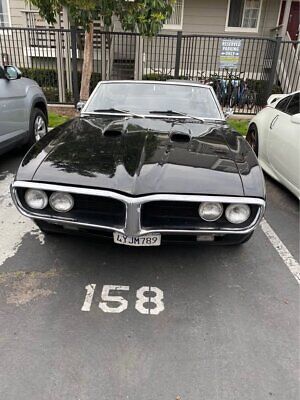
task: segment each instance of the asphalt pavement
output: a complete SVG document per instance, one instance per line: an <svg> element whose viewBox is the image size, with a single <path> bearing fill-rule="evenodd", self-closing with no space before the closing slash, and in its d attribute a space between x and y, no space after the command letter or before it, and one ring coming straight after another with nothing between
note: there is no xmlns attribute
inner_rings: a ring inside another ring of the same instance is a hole
<svg viewBox="0 0 300 400"><path fill-rule="evenodd" d="M156 248L131 248L89 238L54 235L44 236L31 221L17 212L10 199L9 187L21 158L20 154L13 152L0 157L0 399L13 400L261 400L269 399L298 400L300 395L299 383L299 286L290 266L299 262L299 214L298 201L280 185L267 177L267 209L265 219L267 225L276 236L274 242L266 229L258 228L251 240L240 247L180 246L164 246Z"/></svg>

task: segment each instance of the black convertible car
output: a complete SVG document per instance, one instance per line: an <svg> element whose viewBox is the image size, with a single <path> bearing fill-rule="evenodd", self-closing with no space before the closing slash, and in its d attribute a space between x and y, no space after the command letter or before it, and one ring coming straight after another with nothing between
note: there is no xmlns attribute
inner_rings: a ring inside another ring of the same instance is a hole
<svg viewBox="0 0 300 400"><path fill-rule="evenodd" d="M24 215L33 219L43 232L87 233L111 237L115 243L136 246L158 246L164 241L205 242L216 244L238 244L247 241L263 216L265 205L265 190L264 179L256 157L246 140L228 126L212 88L192 82L109 81L99 83L78 117L60 126L45 136L31 148L22 161L11 189L12 197L19 211Z"/></svg>

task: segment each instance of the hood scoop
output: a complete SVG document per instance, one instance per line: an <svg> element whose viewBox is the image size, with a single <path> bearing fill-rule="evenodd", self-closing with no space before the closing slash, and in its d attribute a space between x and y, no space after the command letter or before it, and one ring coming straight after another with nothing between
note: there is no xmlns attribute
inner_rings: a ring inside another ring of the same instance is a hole
<svg viewBox="0 0 300 400"><path fill-rule="evenodd" d="M112 138L116 138L120 136L126 132L127 130L128 124L127 120L118 120L110 123L104 128L103 132L103 136Z"/></svg>
<svg viewBox="0 0 300 400"><path fill-rule="evenodd" d="M190 142L192 135L190 130L184 126L182 125L174 125L170 131L169 136L172 142L174 142L185 143Z"/></svg>
<svg viewBox="0 0 300 400"><path fill-rule="evenodd" d="M103 134L105 137L109 137L113 138L121 136L123 133L123 131L121 130L109 128L107 129L103 132Z"/></svg>

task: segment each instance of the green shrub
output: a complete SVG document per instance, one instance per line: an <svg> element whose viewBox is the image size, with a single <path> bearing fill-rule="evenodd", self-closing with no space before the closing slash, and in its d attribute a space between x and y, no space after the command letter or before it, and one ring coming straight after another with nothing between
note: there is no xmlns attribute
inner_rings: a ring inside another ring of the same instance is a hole
<svg viewBox="0 0 300 400"><path fill-rule="evenodd" d="M274 84L272 90L272 94L279 94L283 93L283 92L280 86L276 84Z"/></svg>
<svg viewBox="0 0 300 400"><path fill-rule="evenodd" d="M58 77L56 69L30 68L21 68L22 73L24 77L35 80L43 90L48 102L50 103L55 102L53 103L59 102L58 81ZM101 79L101 73L95 72L91 75L90 89L90 93L92 92L98 83ZM79 92L80 91L81 81L81 71L77 71ZM68 91L66 94L66 102L72 102L72 96ZM65 73L65 80L66 78L66 71Z"/></svg>
<svg viewBox="0 0 300 400"><path fill-rule="evenodd" d="M184 80L188 80L188 77L184 76L180 76L177 78L176 78L173 76L168 74L150 73L151 74L146 74L142 76L142 79L145 80L161 81L165 81L175 79Z"/></svg>
<svg viewBox="0 0 300 400"><path fill-rule="evenodd" d="M102 80L101 77L101 73L97 72L93 72L91 76L90 85L90 93L94 90L97 84ZM79 90L80 92L81 84L81 78L82 74L81 71L78 71L78 84Z"/></svg>
<svg viewBox="0 0 300 400"><path fill-rule="evenodd" d="M58 88L50 87L44 87L42 88L48 103L55 103L59 102L59 95Z"/></svg>
<svg viewBox="0 0 300 400"><path fill-rule="evenodd" d="M57 71L55 69L47 68L21 68L23 76L34 80L42 87L48 102L58 102L59 100ZM257 105L262 106L266 104L268 83L267 81L261 80L247 79L249 88L257 93L256 100ZM172 79L175 77L168 74L150 73L142 76L143 80L164 81ZM90 88L90 94L101 79L101 73L97 72L93 72L91 77ZM279 85L274 85L273 88L272 93L283 93ZM77 78L78 76L78 86L80 92L81 80L81 71L78 71ZM67 102L73 101L70 93L67 93ZM182 75L178 79L184 80L189 78Z"/></svg>
<svg viewBox="0 0 300 400"><path fill-rule="evenodd" d="M48 103L58 103L59 101L59 92L58 88L50 87L44 87L42 88ZM73 98L70 92L66 91L66 101L67 103L71 103L73 100Z"/></svg>
<svg viewBox="0 0 300 400"><path fill-rule="evenodd" d="M42 87L54 87L54 88L58 86L58 82L57 71L53 69L30 68L21 68L21 69L23 76L34 80Z"/></svg>
<svg viewBox="0 0 300 400"><path fill-rule="evenodd" d="M261 80L247 79L247 81L249 89L255 91L257 95L256 96L256 104L260 106L264 106L266 104L268 96L268 88L269 82L265 80ZM282 93L281 87L277 85L273 85L272 92L273 93Z"/></svg>
<svg viewBox="0 0 300 400"><path fill-rule="evenodd" d="M166 74L163 74L152 73L144 75L142 77L143 80L162 81L165 81L172 78L172 77Z"/></svg>

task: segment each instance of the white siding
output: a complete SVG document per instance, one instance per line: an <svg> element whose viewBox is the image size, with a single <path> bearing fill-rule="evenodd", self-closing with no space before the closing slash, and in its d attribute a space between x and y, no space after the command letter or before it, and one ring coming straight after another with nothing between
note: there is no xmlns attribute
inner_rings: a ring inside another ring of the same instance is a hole
<svg viewBox="0 0 300 400"><path fill-rule="evenodd" d="M225 29L228 1L229 0L185 0L183 24L183 32L187 34L191 33L210 34L225 34ZM276 26L280 5L280 0L263 0L263 1L259 31L257 34L253 34L254 36L261 35L270 36L270 30ZM26 26L25 14L21 11L30 7L26 4L25 0L9 0L11 18L12 26ZM121 30L120 24L116 22L116 30ZM170 31L164 30L165 34ZM236 31L235 35L240 35Z"/></svg>
<svg viewBox="0 0 300 400"><path fill-rule="evenodd" d="M25 27L26 25L26 21L25 14L21 11L27 8L26 4L24 0L8 0L9 2L10 11L11 19L11 23L13 27Z"/></svg>
<svg viewBox="0 0 300 400"><path fill-rule="evenodd" d="M224 33L225 29L226 16L227 10L227 0L213 0L215 1L207 0L185 0L184 14L183 25L183 32L188 34L189 33L201 33L205 34L216 33Z"/></svg>
<svg viewBox="0 0 300 400"><path fill-rule="evenodd" d="M264 26L262 32L263 35L267 35L267 37L270 33L270 30L276 27L279 13L281 5L281 0L265 0L266 2L265 8L263 9L264 13L265 14L261 16L264 21ZM274 35L274 30L273 32L273 37Z"/></svg>
<svg viewBox="0 0 300 400"><path fill-rule="evenodd" d="M222 34L226 33L225 30L228 0L185 0L183 27L183 32L187 34L191 33L210 34ZM277 19L280 5L280 0L263 0L261 16L259 27L259 33L250 35L257 36L263 35L270 36L270 29L276 26ZM239 35L236 31L234 34ZM248 35L242 33L240 35Z"/></svg>

